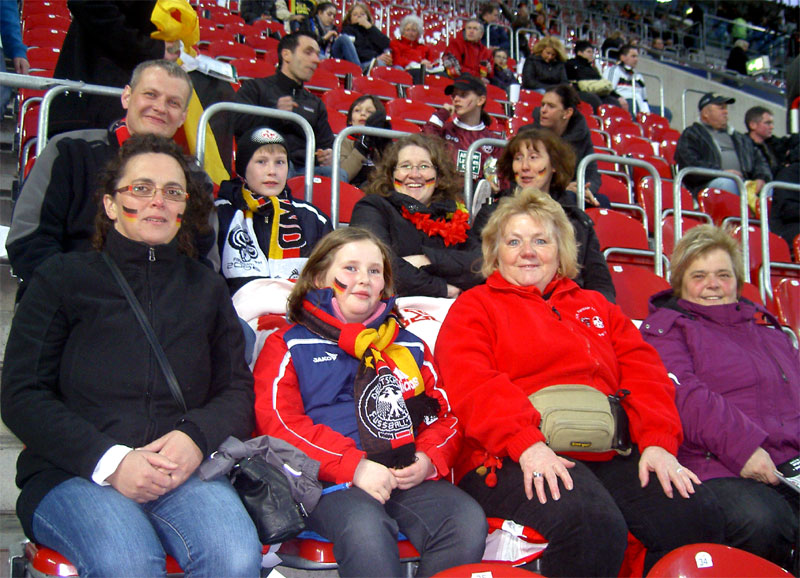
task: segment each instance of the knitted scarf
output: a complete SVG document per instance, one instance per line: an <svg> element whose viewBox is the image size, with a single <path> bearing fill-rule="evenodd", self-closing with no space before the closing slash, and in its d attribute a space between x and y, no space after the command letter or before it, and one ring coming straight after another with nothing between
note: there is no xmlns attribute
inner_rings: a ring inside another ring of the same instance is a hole
<svg viewBox="0 0 800 578"><path fill-rule="evenodd" d="M341 349L361 362L354 381L354 396L360 440L368 459L392 468L403 468L415 462L415 431L420 424L435 421L440 410L439 402L425 393L425 384L415 359L407 347L393 343L399 332L398 320L390 314L376 330L357 323L343 323L307 299L299 321L306 328L323 338L336 342Z"/></svg>

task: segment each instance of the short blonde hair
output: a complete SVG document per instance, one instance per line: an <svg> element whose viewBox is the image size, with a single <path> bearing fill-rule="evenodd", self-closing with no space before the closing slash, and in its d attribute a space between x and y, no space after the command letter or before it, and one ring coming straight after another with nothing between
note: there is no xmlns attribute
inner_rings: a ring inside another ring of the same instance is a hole
<svg viewBox="0 0 800 578"><path fill-rule="evenodd" d="M511 196L502 199L481 233L483 260L481 273L488 278L498 267L498 253L504 230L509 220L516 215L526 215L550 228L555 237L558 253L558 274L571 279L578 275L577 246L573 227L560 204L542 191L528 187Z"/></svg>
<svg viewBox="0 0 800 578"><path fill-rule="evenodd" d="M681 238L674 251L672 257L669 281L676 297L681 298L683 279L688 269L695 260L716 249L722 249L730 256L733 266L733 270L737 283L737 297L741 295L741 290L744 283L744 269L742 256L737 241L722 229L713 225L701 225L692 228Z"/></svg>

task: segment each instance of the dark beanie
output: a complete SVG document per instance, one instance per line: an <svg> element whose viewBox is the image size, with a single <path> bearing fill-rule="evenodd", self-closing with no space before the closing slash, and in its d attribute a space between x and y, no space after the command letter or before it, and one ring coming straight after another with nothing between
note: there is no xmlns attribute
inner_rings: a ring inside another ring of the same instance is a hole
<svg viewBox="0 0 800 578"><path fill-rule="evenodd" d="M263 146L270 144L276 144L282 146L288 155L288 151L286 143L283 137L276 131L268 127L258 127L247 132L237 139L237 147L235 165L236 172L238 176L244 179L247 166L255 152Z"/></svg>

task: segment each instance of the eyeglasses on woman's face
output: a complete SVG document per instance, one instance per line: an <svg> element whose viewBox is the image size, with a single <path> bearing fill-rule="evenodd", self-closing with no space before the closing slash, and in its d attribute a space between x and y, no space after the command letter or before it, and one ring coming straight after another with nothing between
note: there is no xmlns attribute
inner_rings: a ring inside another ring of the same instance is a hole
<svg viewBox="0 0 800 578"><path fill-rule="evenodd" d="M156 187L153 183L143 182L129 185L114 190L115 193L125 193L137 198L146 199L152 199L155 195L157 191L161 191L164 199L168 201L177 202L185 202L190 195L178 185L169 185L162 187Z"/></svg>

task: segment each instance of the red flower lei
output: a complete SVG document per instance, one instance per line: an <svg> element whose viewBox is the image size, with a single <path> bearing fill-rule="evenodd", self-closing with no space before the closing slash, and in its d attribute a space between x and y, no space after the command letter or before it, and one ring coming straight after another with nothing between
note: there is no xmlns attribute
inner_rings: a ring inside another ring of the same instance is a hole
<svg viewBox="0 0 800 578"><path fill-rule="evenodd" d="M413 223L415 227L430 236L439 235L444 239L445 246L455 245L463 242L467 240L467 232L470 227L468 220L470 215L459 205L455 211L447 215L450 219L446 217L432 220L430 214L424 213L411 213L405 206L401 207L401 213L403 217Z"/></svg>

